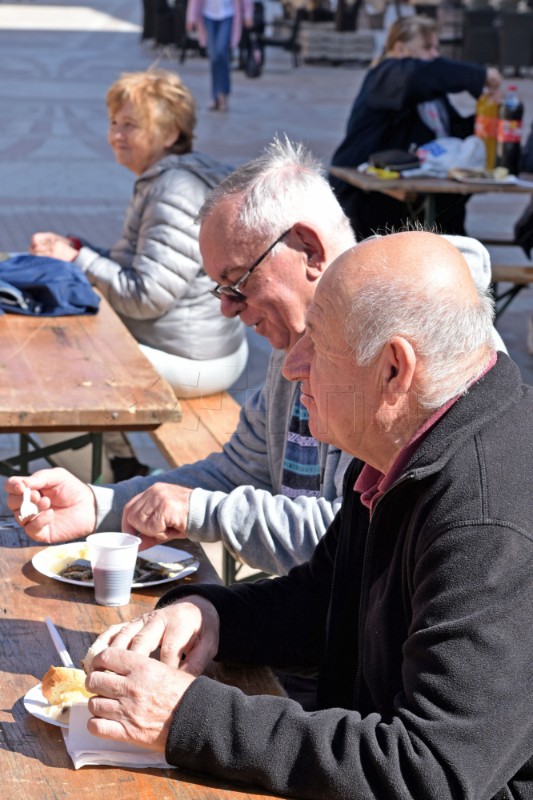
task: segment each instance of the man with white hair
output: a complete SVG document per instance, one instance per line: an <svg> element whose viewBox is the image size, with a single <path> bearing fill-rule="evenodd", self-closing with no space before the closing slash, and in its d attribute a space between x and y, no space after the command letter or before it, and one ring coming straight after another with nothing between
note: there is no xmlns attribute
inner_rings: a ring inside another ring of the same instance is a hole
<svg viewBox="0 0 533 800"><path fill-rule="evenodd" d="M530 616L533 605L533 390L523 385L516 365L492 346L492 300L475 286L463 256L445 238L418 230L367 240L336 259L320 281L306 316L306 330L288 355L284 374L299 383L312 434L365 462L361 472L354 463L347 470L342 508L308 562L273 580L229 587L206 585L176 587L163 597L156 611L107 631L99 640L109 646L94 658L87 681L91 733L119 741L133 741L163 753L171 765L309 800L399 800L533 797L533 641ZM318 710L310 714L289 698L248 695L201 675L212 657L234 663L319 669ZM162 662L149 657L160 646Z"/></svg>
<svg viewBox="0 0 533 800"><path fill-rule="evenodd" d="M337 449L315 442L307 430L305 409L300 408L298 389L281 376L281 368L286 352L304 332L306 311L323 272L336 256L355 243L353 232L328 183L320 163L302 146L276 140L261 156L237 170L201 212L201 250L206 272L225 285L214 289L225 315L238 316L268 339L274 348L263 389L250 397L243 408L238 427L223 451L199 462L147 478L136 478L108 487L85 485L63 470L42 470L25 479L13 478L6 481L10 507L17 512L24 483L30 487L41 513L24 523L27 534L41 542L64 541L99 530L135 529L152 542L185 537L204 542L221 540L235 557L270 574L283 574L310 555L340 507L344 472L351 458Z"/></svg>
<svg viewBox="0 0 533 800"><path fill-rule="evenodd" d="M39 506L40 514L23 522L28 535L42 542L60 542L101 530L135 530L152 542L186 537L203 542L221 541L237 559L271 574L283 574L309 558L340 507L344 474L351 457L335 446L316 442L307 429L307 410L300 404L298 387L281 376L284 356L303 334L307 310L328 264L355 242L349 223L322 173L322 166L300 145L276 140L257 158L235 171L210 194L201 211L200 247L206 271L219 284L214 291L226 316L238 316L270 341L274 348L264 388L250 397L241 414L239 425L222 453L157 476L133 479L113 486L86 486L63 470L45 470L23 479L16 477L7 481L10 509L19 511L24 483L32 489L32 498ZM456 237L452 240L464 250L476 279L486 287L490 281L490 262L486 249L472 238Z"/></svg>

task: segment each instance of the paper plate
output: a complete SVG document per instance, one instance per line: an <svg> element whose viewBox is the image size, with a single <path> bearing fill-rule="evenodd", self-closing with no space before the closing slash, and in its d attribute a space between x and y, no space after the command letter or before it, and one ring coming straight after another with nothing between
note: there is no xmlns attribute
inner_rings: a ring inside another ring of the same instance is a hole
<svg viewBox="0 0 533 800"><path fill-rule="evenodd" d="M63 711L57 716L58 711L57 707L51 706L44 697L42 693L42 684L40 683L28 690L23 699L25 710L33 716L50 724L64 728L68 728L69 722L69 715L70 709Z"/></svg>
<svg viewBox="0 0 533 800"><path fill-rule="evenodd" d="M58 573L70 563L79 558L88 558L88 545L84 542L71 542L63 544L49 546L42 549L33 556L32 563L36 570L43 575L65 583L92 588L94 585L93 581L81 581L62 576ZM172 563L178 564L183 561L191 558L190 553L164 545L154 545L153 547L143 551L139 554L148 560L167 564ZM132 588L145 588L179 580L197 571L200 563L195 560L176 574L152 581L132 583Z"/></svg>

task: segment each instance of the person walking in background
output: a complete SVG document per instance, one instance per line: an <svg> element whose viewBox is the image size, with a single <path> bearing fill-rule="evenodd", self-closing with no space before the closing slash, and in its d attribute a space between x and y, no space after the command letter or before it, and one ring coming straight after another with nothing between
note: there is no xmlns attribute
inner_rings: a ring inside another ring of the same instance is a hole
<svg viewBox="0 0 533 800"><path fill-rule="evenodd" d="M201 46L207 47L211 71L211 83L212 101L209 107L211 110L224 112L228 110L228 98L231 91L231 50L239 44L243 25L248 28L253 25L253 0L189 0L187 11L187 30L197 32L199 42Z"/></svg>
<svg viewBox="0 0 533 800"><path fill-rule="evenodd" d="M331 162L333 166L355 167L367 161L373 153L388 149L410 151L437 138L452 136L463 139L473 134L474 117L462 117L448 99L447 94L465 91L477 99L485 87L494 94L501 86L501 75L497 69L439 57L436 21L420 16L399 18L390 28L382 56L367 74L351 109L345 137L335 152ZM400 227L412 216L406 204L380 193L366 193L331 175L330 181L343 208L349 217L359 240L374 233ZM440 194L436 198L436 223L441 233L464 235L465 205L468 197Z"/></svg>
<svg viewBox="0 0 533 800"><path fill-rule="evenodd" d="M123 74L108 90L106 99L109 115L108 140L117 161L136 175L133 195L127 210L121 238L108 250L52 232L40 232L33 235L29 249L33 254L50 256L77 264L113 307L159 373L167 380L179 397L192 397L226 390L242 373L247 363L248 349L244 328L238 319L227 319L221 314L219 301L209 293L214 285L204 270L199 249L197 215L209 191L231 172L231 168L204 154L192 152L196 115L194 97L176 74L165 70L151 69L146 71ZM115 443L112 464L116 481L144 473L129 448L120 453Z"/></svg>

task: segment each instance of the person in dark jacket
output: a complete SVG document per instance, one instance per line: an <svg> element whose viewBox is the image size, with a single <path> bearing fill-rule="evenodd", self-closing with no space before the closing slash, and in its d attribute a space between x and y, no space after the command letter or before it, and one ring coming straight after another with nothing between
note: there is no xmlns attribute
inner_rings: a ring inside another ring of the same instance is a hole
<svg viewBox="0 0 533 800"><path fill-rule="evenodd" d="M210 585L183 586L166 593L155 612L109 629L99 641L110 646L94 658L86 686L97 695L89 700L89 732L120 741L136 741L164 754L171 765L257 786L274 793L316 800L379 800L524 799L533 797L533 641L533 497L532 492L533 390L523 385L517 367L491 345L493 304L489 295L475 287L460 251L436 234L411 231L367 240L341 255L322 276L306 318L306 331L288 355L284 374L300 383L312 433L366 462L360 474L354 461L346 476L343 506L309 561L280 578L229 587ZM288 697L249 696L200 674L212 657L228 662L298 669L319 668L318 710L310 713ZM161 661L148 657L161 645Z"/></svg>
<svg viewBox="0 0 533 800"><path fill-rule="evenodd" d="M333 155L332 166L355 167L366 162L373 153L389 149L412 151L436 138L451 136L463 139L473 133L473 117L462 117L447 97L448 93L465 91L477 98L485 87L495 93L501 85L501 76L497 69L438 57L438 39L436 23L427 17L409 16L398 20L391 26L381 60L369 70L351 109L345 137ZM401 227L417 208L423 209L423 198L419 197L411 209L404 203L380 193L365 193L331 174L330 181L345 212L350 219L358 240L374 233ZM465 204L468 198L463 195L436 195L436 223L440 232L464 235Z"/></svg>

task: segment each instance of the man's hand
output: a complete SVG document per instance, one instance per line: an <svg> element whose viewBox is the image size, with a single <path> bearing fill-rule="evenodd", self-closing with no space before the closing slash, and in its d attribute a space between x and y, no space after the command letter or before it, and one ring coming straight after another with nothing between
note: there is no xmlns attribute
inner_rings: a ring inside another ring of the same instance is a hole
<svg viewBox="0 0 533 800"><path fill-rule="evenodd" d="M173 715L184 693L195 678L183 671L174 669L163 663L136 652L127 652L111 647L95 657L91 666L91 671L86 680L87 689L97 695L89 700L88 709L93 716L86 725L91 734L105 738L137 744L164 753L165 746Z"/></svg>
<svg viewBox="0 0 533 800"><path fill-rule="evenodd" d="M33 235L31 239L29 251L34 255L47 256L66 261L72 261L78 255L78 250L73 247L69 239L63 236L50 232L38 232Z"/></svg>
<svg viewBox="0 0 533 800"><path fill-rule="evenodd" d="M122 531L138 534L143 541L141 548L151 546L157 543L163 543L176 538L186 538L186 533L191 489L165 483L156 483L145 491L131 499L124 507L122 518Z"/></svg>
<svg viewBox="0 0 533 800"><path fill-rule="evenodd" d="M215 657L218 651L220 623L218 613L210 601L198 595L189 595L173 604L146 614L126 624L119 624L112 626L97 639L98 646L107 645L109 649L129 650L148 656L160 647L160 661L172 668L181 670L193 676L201 675L210 661ZM89 668L91 670L101 662L95 657Z"/></svg>
<svg viewBox="0 0 533 800"><path fill-rule="evenodd" d="M17 522L21 524L29 537L44 544L64 542L86 536L94 531L96 522L95 499L90 488L66 470L61 468L41 470L28 477L15 476L8 478L5 484L5 490L7 494L7 503ZM31 501L37 505L39 513L21 520L20 513L24 487L31 488Z"/></svg>

